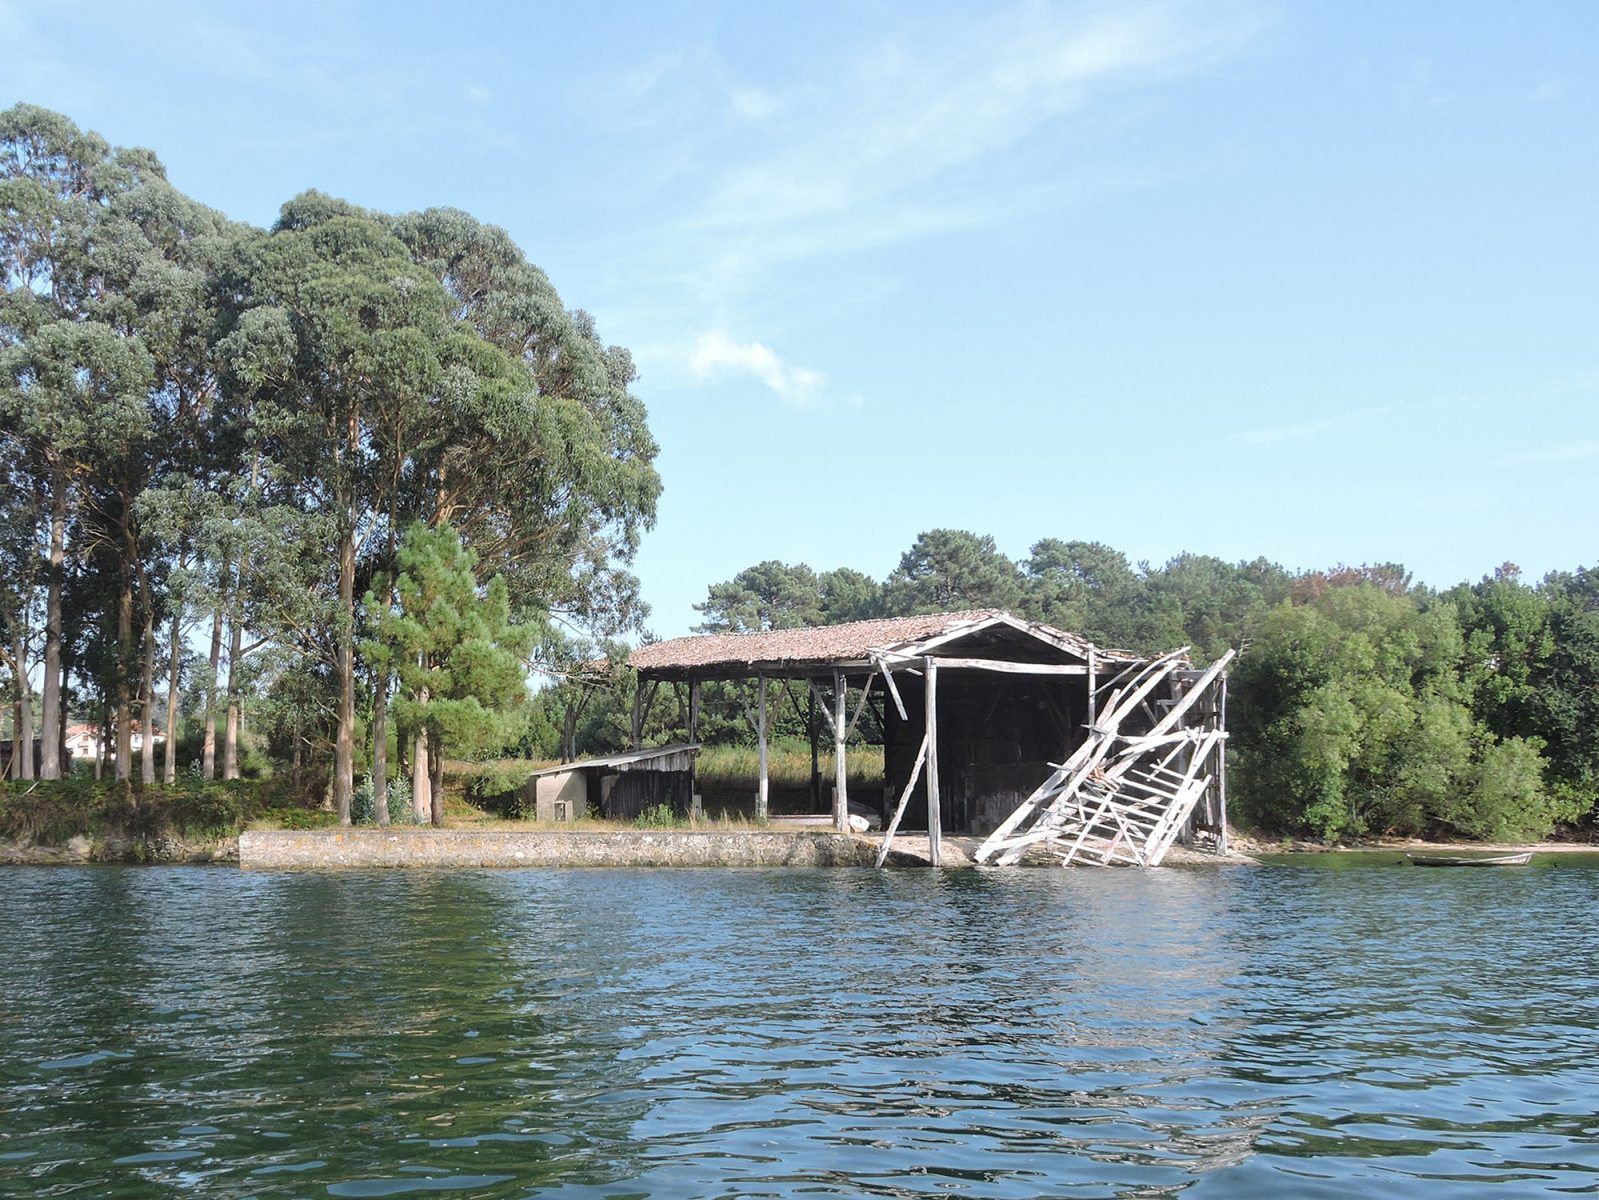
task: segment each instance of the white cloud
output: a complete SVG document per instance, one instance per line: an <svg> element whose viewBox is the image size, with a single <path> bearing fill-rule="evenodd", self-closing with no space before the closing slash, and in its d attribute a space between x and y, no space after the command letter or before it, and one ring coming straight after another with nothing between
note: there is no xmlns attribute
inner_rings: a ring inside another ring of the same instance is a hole
<svg viewBox="0 0 1599 1200"><path fill-rule="evenodd" d="M1561 444L1516 454L1502 460L1502 465L1510 467L1540 466L1584 461L1599 459L1599 441L1588 440Z"/></svg>
<svg viewBox="0 0 1599 1200"><path fill-rule="evenodd" d="M729 98L734 114L745 121L762 121L771 117L779 111L782 103L770 93L754 87L735 88Z"/></svg>
<svg viewBox="0 0 1599 1200"><path fill-rule="evenodd" d="M1307 422L1273 427L1264 427L1243 431L1237 435L1240 441L1253 445L1269 445L1312 437L1342 428L1367 424L1376 418L1384 417L1396 411L1394 404L1356 409Z"/></svg>
<svg viewBox="0 0 1599 1200"><path fill-rule="evenodd" d="M1116 122L1127 115L1113 98L1197 71L1245 49L1261 27L1253 0L1223 0L1200 8L1177 1L1066 9L1025 1L1017 6L936 21L913 21L898 31L864 39L793 81L734 79L709 43L643 62L634 71L607 77L596 101L619 129L649 138L628 161L627 195L666 214L638 222L594 249L593 260L628 264L613 280L620 304L605 315L638 343L695 348L692 372L681 348L654 361L652 380L705 378L714 351L728 359L715 369L734 370L732 348L744 350L741 369L754 375L757 360L785 399L821 392L760 342L696 341L699 330L757 329L792 319L782 309L797 297L778 275L800 264L830 263L830 304L850 294L861 274L880 292L879 271L848 256L1030 219L1083 198L1156 185L1173 175L1170 164L1062 163L1045 141L1063 120Z"/></svg>
<svg viewBox="0 0 1599 1200"><path fill-rule="evenodd" d="M689 366L694 378L706 380L737 374L752 375L788 404L798 407L814 407L824 400L828 378L824 372L788 363L770 347L759 342L737 342L720 330L705 333L700 336L690 357Z"/></svg>

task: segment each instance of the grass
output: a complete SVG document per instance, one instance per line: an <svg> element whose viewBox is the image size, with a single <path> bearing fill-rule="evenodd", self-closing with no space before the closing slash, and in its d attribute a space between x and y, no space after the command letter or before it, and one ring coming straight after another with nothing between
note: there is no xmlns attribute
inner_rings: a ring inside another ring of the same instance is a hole
<svg viewBox="0 0 1599 1200"><path fill-rule="evenodd" d="M702 792L752 791L757 787L759 759L757 747L751 746L713 746L701 749L697 763L697 779ZM808 744L797 740L783 740L770 745L768 756L768 775L772 787L787 790L809 789L811 779L811 765ZM882 748L877 746L849 746L845 752L848 789L880 789L882 785ZM834 764L831 748L823 748L819 754L819 768L824 788L833 780Z"/></svg>

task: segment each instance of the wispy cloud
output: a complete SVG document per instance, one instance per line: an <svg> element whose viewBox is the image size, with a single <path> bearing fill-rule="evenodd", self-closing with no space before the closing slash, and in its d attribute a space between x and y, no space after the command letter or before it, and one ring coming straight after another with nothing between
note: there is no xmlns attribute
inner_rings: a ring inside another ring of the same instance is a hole
<svg viewBox="0 0 1599 1200"><path fill-rule="evenodd" d="M1501 460L1501 465L1508 467L1523 467L1561 464L1599 459L1599 440L1586 440L1552 445L1511 455Z"/></svg>
<svg viewBox="0 0 1599 1200"><path fill-rule="evenodd" d="M1285 425L1255 428L1239 432L1236 439L1248 445L1270 445L1309 438L1343 429L1361 426L1393 414L1396 405L1381 405L1350 410L1309 421Z"/></svg>
<svg viewBox="0 0 1599 1200"><path fill-rule="evenodd" d="M648 246L609 247L606 256L629 263L623 307L636 342L679 346L674 360L642 363L656 382L703 380L701 329L748 331L764 340L741 343L777 353L769 310L783 292L776 277L791 267L1018 220L1090 193L1141 185L1100 165L1041 173L1005 153L1041 136L1048 126L1108 101L1103 120L1122 119L1108 98L1175 79L1235 54L1252 41L1261 24L1247 0L1199 9L1178 2L1065 10L1034 3L956 21L927 22L862 44L799 83L735 80L710 49L653 59L606 82L605 95L619 129L674 130L646 148L658 171L633 173L655 186L647 198L672 214L650 226ZM675 337L662 330L663 316L679 327Z"/></svg>
<svg viewBox="0 0 1599 1200"><path fill-rule="evenodd" d="M702 334L696 343L690 359L690 369L696 378L703 381L724 377L730 374L743 374L756 378L786 403L801 408L815 407L822 401L828 378L824 372L787 362L770 347L758 342L738 342L721 330Z"/></svg>

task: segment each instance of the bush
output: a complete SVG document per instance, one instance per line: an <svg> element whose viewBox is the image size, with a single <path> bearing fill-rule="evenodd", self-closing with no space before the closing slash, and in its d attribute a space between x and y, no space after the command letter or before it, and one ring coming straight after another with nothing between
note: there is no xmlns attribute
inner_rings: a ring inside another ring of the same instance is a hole
<svg viewBox="0 0 1599 1200"><path fill-rule="evenodd" d="M640 828L675 828L684 827L689 824L687 819L676 814L669 804L662 803L643 810L633 823Z"/></svg>
<svg viewBox="0 0 1599 1200"><path fill-rule="evenodd" d="M413 810L411 785L408 779L398 776L387 783L388 816L391 824L416 824L421 823ZM352 824L369 826L378 824L372 777L368 775L362 778L352 795L351 808Z"/></svg>
<svg viewBox="0 0 1599 1200"><path fill-rule="evenodd" d="M531 796L524 797L523 790L528 781L529 769L524 765L511 766L488 766L469 780L464 790L465 797L473 806L503 819L517 820L533 816L533 801Z"/></svg>

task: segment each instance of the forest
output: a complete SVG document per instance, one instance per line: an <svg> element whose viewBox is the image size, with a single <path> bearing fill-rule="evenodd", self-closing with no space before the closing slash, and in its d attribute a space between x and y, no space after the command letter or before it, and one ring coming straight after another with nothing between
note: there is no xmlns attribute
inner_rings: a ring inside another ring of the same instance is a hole
<svg viewBox="0 0 1599 1200"><path fill-rule="evenodd" d="M379 816L400 795L413 815L439 821L442 761L499 749L525 719L526 682L574 636L613 636L636 625L636 582L627 568L661 490L630 354L603 342L585 312L565 309L547 277L501 231L452 209L389 216L309 191L288 201L270 230L240 225L179 192L151 151L114 147L57 113L22 104L0 114L0 440L0 617L12 711L7 773L16 780L57 780L69 771L68 724L92 725L101 744L83 764L135 788L174 784L180 768L225 781L272 767L350 820L359 761Z"/></svg>
<svg viewBox="0 0 1599 1200"><path fill-rule="evenodd" d="M9 789L90 773L134 796L180 782L273 777L341 821L443 821L444 762L547 759L615 749L627 741L633 682L620 664L629 641L648 634L632 558L653 521L662 484L630 353L607 343L503 231L452 208L386 215L310 191L288 200L266 230L234 221L177 191L150 150L117 148L54 112L22 104L0 114L0 626ZM1073 631L1103 645L1152 652L1188 644L1199 662L1236 648L1230 750L1238 817L1268 832L1330 840L1382 833L1502 839L1591 832L1599 774L1599 572L1580 568L1528 582L1512 564L1440 591L1393 564L1306 571L1187 553L1151 566L1098 543L1042 538L1017 562L978 533L939 529L922 533L886 578L766 560L707 588L700 629L739 632L932 611L1001 608ZM727 744L749 741L737 695L708 697L705 733ZM71 731L90 728L96 743L87 757L68 754Z"/></svg>

